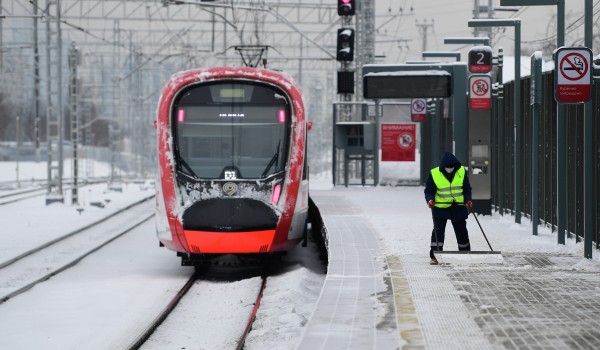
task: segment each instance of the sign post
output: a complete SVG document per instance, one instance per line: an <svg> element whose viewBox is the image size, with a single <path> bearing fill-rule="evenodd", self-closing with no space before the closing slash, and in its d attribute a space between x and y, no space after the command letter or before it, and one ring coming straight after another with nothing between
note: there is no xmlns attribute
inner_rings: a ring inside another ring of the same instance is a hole
<svg viewBox="0 0 600 350"><path fill-rule="evenodd" d="M414 122L423 122L427 120L427 102L425 98L413 98L411 101L411 121Z"/></svg>
<svg viewBox="0 0 600 350"><path fill-rule="evenodd" d="M590 49L582 47L561 47L555 53L555 59L556 67L555 72L556 76L554 94L555 100L559 103L568 103L568 104L589 102L591 98L591 76L592 70L591 66L592 58L592 53Z"/></svg>
<svg viewBox="0 0 600 350"><path fill-rule="evenodd" d="M469 81L469 102L471 110L487 110L491 109L491 78L488 74L482 75L474 75L476 74L470 76Z"/></svg>

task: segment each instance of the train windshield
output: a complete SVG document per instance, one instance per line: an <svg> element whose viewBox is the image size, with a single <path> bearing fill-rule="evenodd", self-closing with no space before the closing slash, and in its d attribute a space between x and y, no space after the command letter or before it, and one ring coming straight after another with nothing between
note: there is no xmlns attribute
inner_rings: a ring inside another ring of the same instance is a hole
<svg viewBox="0 0 600 350"><path fill-rule="evenodd" d="M283 92L272 86L248 82L218 82L195 86L183 92L176 101L172 114L174 130L177 168L181 172L195 178L208 179L250 179L265 178L283 171L285 167L291 123L291 110L289 100Z"/></svg>

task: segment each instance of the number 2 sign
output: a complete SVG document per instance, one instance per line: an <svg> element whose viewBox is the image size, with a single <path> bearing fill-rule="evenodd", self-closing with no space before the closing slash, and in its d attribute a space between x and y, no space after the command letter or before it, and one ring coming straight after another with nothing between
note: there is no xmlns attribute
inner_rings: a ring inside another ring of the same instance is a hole
<svg viewBox="0 0 600 350"><path fill-rule="evenodd" d="M471 73L487 73L491 71L492 65L492 52L491 47L487 46L477 46L472 48L469 52L468 57L468 68Z"/></svg>

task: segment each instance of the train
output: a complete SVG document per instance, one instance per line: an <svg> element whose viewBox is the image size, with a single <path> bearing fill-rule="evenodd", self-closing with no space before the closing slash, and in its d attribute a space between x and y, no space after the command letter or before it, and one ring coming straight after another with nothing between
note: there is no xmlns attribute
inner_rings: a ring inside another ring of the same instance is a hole
<svg viewBox="0 0 600 350"><path fill-rule="evenodd" d="M176 252L184 266L198 266L214 257L223 255L250 256L280 255L295 247L306 238L309 201L308 166L306 154L308 127L300 85L286 73L262 68L240 67L213 67L176 73L169 80L160 97L156 120L159 178L156 184L156 230L160 245Z"/></svg>

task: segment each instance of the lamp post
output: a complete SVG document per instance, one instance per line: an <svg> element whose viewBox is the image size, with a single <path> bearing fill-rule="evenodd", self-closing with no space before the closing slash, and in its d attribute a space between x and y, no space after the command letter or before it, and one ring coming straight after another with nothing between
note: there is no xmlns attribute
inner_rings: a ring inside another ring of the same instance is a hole
<svg viewBox="0 0 600 350"><path fill-rule="evenodd" d="M457 62L461 60L461 53L457 51L426 51L422 52L422 58L455 58Z"/></svg>
<svg viewBox="0 0 600 350"><path fill-rule="evenodd" d="M564 105L557 103L557 201L557 230L558 228L557 238L559 244L565 244L566 202L566 187L565 183L566 175L566 148L565 141L566 137L565 116L565 112ZM557 6L557 48L564 46L565 28L565 0L501 0L500 6L544 6L553 5Z"/></svg>
<svg viewBox="0 0 600 350"><path fill-rule="evenodd" d="M521 160L522 138L520 134L521 130L521 118L520 114L521 106L521 92L520 86L521 78L520 74L521 38L521 21L518 17L513 19L473 19L468 21L468 27L514 27L515 32L514 49L514 79L515 83L514 90L514 115L516 132L515 149L515 187L514 198L515 222L520 224L521 220Z"/></svg>
<svg viewBox="0 0 600 350"><path fill-rule="evenodd" d="M482 45L489 46L491 40L487 37L446 37L448 38L444 38L444 44L450 44L471 45Z"/></svg>
<svg viewBox="0 0 600 350"><path fill-rule="evenodd" d="M432 154L431 158L435 163L440 157L439 153L440 147L438 134L440 134L440 119L441 119L440 115L443 115L443 111L438 100L439 99L434 99L435 113L431 119L432 121ZM454 58L457 62L461 60L461 53L458 51L426 51L422 52L422 59L431 58ZM450 149L452 144L451 141L450 128L445 125L444 128L444 138L449 144L443 145L442 149ZM453 108L449 108L449 120L454 122L454 118L452 112L450 112ZM452 99L448 99L447 103L451 103Z"/></svg>
<svg viewBox="0 0 600 350"><path fill-rule="evenodd" d="M594 215L592 202L593 194L593 165L592 163L593 159L592 155L594 151L592 146L593 138L592 102L586 102L584 109L584 186L583 190L584 194L584 257L588 259L592 258L592 233ZM593 4L592 0L585 0L585 5L584 9L585 17L585 46L592 50L593 40Z"/></svg>

